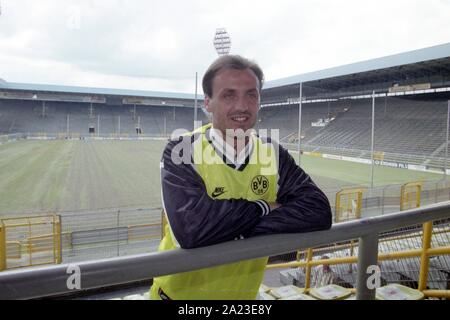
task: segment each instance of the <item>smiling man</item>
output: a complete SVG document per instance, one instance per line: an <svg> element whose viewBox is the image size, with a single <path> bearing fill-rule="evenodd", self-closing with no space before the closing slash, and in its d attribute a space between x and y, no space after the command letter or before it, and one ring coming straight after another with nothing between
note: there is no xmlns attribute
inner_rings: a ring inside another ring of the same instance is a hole
<svg viewBox="0 0 450 320"><path fill-rule="evenodd" d="M177 248L195 248L264 234L306 232L328 229L331 225L331 209L327 198L306 173L298 166L288 152L274 141L260 137L252 130L255 124L260 106L260 95L264 79L263 72L257 64L239 56L227 55L219 58L209 67L203 78L206 110L212 114L212 123L168 143L163 154L161 166L162 198L167 222L159 250L171 250ZM221 266L155 278L151 291L151 299L255 299L264 274L267 258L260 258Z"/></svg>
<svg viewBox="0 0 450 320"><path fill-rule="evenodd" d="M214 129L219 130L224 136L227 132L233 134L236 129L240 129L246 131L252 128L255 124L259 108L260 96L260 80L254 71L250 69L220 69L215 75L211 84L208 78L204 78L205 102L205 106L207 111L214 115L212 119ZM213 96L213 88L216 92Z"/></svg>

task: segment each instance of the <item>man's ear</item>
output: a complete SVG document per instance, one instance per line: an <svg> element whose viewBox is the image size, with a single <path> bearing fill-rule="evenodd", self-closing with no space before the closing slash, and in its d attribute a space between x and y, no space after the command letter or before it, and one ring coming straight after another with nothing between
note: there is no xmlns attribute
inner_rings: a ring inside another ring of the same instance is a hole
<svg viewBox="0 0 450 320"><path fill-rule="evenodd" d="M209 96L205 96L205 100L204 101L205 105L205 109L209 112L211 113L212 112L212 108L210 104L210 100L211 100Z"/></svg>

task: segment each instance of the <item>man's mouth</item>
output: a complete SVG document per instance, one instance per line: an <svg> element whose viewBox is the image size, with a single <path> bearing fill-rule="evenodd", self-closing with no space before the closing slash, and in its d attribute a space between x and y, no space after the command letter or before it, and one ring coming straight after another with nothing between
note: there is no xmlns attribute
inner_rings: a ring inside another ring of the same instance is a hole
<svg viewBox="0 0 450 320"><path fill-rule="evenodd" d="M249 118L249 116L245 115L235 115L230 117L231 119L232 120L239 123L243 123L247 121Z"/></svg>

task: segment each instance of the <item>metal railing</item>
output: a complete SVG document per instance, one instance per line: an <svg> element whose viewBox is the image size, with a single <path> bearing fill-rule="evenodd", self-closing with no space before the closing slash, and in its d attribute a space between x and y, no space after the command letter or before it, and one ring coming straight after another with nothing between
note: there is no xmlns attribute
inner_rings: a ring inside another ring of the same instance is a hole
<svg viewBox="0 0 450 320"><path fill-rule="evenodd" d="M422 167L422 169L430 168L437 172L444 172L445 163L446 159L445 156L432 155L432 152L420 154L397 153L378 150L375 159L378 164L383 161L391 165L396 164L403 168L408 168L408 165L414 165L410 167ZM319 145L312 145L305 143L302 147L302 151L310 152L316 155L328 154L337 156L350 157L362 159L366 159L369 165L371 157L371 151L366 149L355 149L347 147L338 147ZM282 143L283 146L292 151L297 151L297 144L293 143ZM382 145L378 149L384 149Z"/></svg>
<svg viewBox="0 0 450 320"><path fill-rule="evenodd" d="M61 223L60 216L56 215L15 218L0 219L0 272L1 270L48 264L53 263L59 264L62 260L61 243Z"/></svg>
<svg viewBox="0 0 450 320"><path fill-rule="evenodd" d="M221 265L238 261L281 254L298 250L359 238L358 261L357 270L364 270L358 273L357 282L357 299L375 299L375 288L371 289L366 285L370 275L366 271L370 265L377 265L378 247L378 237L383 232L403 227L424 223L431 221L450 218L450 200L442 203L431 205L396 213L336 224L330 230L308 233L286 234L280 234L256 237L238 241L232 241L211 246L187 250L181 249L155 253L115 258L109 259L23 270L7 271L0 273L0 299L29 299L55 296L150 279L154 277ZM78 281L79 287L70 285L71 277L79 277ZM422 263L426 264L430 256L425 254L422 258Z"/></svg>
<svg viewBox="0 0 450 320"><path fill-rule="evenodd" d="M68 140L89 139L96 140L98 139L105 140L167 140L170 136L169 134L159 133L142 134L132 133L98 133L62 132L51 132L44 131L40 132L24 132L4 135L0 135L0 143L3 142L3 143L15 141L22 139L39 140Z"/></svg>
<svg viewBox="0 0 450 320"><path fill-rule="evenodd" d="M78 261L105 259L125 255L146 253L156 251L161 235L161 207L148 207L136 206L138 207L107 208L96 210L64 211L56 213L42 212L29 212L24 216L20 216L19 212L10 214L10 218L0 216L0 231L3 224L3 234L0 234L0 272L3 270L36 265L38 255L33 255L33 260L26 259L30 248L38 249L40 257L46 250L49 256L53 256L53 246L58 248L59 263L70 263ZM37 226L31 230L27 224L21 227L13 224L13 220L25 223L47 219L51 219L55 214L59 220L60 236L55 234L54 241L50 236L54 229ZM30 241L33 246L28 246Z"/></svg>

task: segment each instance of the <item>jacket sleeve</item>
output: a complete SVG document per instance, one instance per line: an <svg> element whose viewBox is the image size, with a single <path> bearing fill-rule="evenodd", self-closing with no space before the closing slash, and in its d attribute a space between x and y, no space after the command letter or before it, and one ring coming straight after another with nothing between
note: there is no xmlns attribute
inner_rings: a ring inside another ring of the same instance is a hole
<svg viewBox="0 0 450 320"><path fill-rule="evenodd" d="M173 148L182 142L169 142L164 151L161 166L161 174L162 196L164 207L174 236L181 248L191 248L210 245L239 238L243 233L247 232L257 224L261 216L268 213L269 209L260 202L251 202L243 199L215 200L208 195L205 184L193 166L190 156L183 158L183 152L189 151L192 146L189 138L189 143L185 143L180 153ZM184 159L182 163L174 163L172 155Z"/></svg>
<svg viewBox="0 0 450 320"><path fill-rule="evenodd" d="M260 222L249 232L245 234L245 237L266 234L308 232L329 229L332 223L332 217L331 208L328 200L324 193L317 187L308 174L299 167L287 150L280 146L276 145L279 149L279 187L277 195L277 201L281 206L260 219Z"/></svg>

